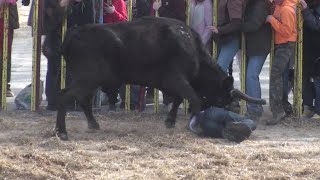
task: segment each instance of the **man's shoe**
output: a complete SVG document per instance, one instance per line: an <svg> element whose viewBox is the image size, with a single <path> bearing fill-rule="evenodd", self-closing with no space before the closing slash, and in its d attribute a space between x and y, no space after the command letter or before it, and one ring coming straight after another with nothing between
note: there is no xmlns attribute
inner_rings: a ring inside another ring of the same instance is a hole
<svg viewBox="0 0 320 180"><path fill-rule="evenodd" d="M222 134L224 138L230 140L228 141L241 142L245 140L250 137L251 133L252 133L252 129L245 123L241 122L233 122L227 124L225 129L223 130ZM251 120L249 121L253 123L253 121ZM255 128L254 126L253 128Z"/></svg>
<svg viewBox="0 0 320 180"><path fill-rule="evenodd" d="M7 89L6 97L14 97L14 93L10 90L12 89Z"/></svg>

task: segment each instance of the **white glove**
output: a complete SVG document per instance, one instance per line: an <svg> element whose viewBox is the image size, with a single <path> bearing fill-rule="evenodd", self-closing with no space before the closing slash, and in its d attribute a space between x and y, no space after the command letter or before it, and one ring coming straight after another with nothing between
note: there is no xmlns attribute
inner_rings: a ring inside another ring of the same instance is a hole
<svg viewBox="0 0 320 180"><path fill-rule="evenodd" d="M116 8L112 5L113 6L107 6L104 8L106 13L109 14L110 14L114 13L115 9Z"/></svg>
<svg viewBox="0 0 320 180"><path fill-rule="evenodd" d="M158 11L158 9L162 6L162 2L160 1L157 2L156 0L153 4L153 9L157 11Z"/></svg>

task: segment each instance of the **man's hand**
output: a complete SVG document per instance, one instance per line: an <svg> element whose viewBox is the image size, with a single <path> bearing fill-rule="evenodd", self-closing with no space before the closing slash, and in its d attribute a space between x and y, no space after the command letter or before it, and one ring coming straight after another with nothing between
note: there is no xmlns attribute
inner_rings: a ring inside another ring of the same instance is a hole
<svg viewBox="0 0 320 180"><path fill-rule="evenodd" d="M111 6L106 3L105 4L106 6L104 8L106 14L110 14L114 13L115 9L115 7L113 5Z"/></svg>
<svg viewBox="0 0 320 180"><path fill-rule="evenodd" d="M272 18L274 17L272 15L268 15L265 22L268 23L266 22L270 23Z"/></svg>
<svg viewBox="0 0 320 180"><path fill-rule="evenodd" d="M308 7L308 6L306 2L304 1L306 0L300 0L300 3L303 9L309 8Z"/></svg>
<svg viewBox="0 0 320 180"><path fill-rule="evenodd" d="M212 32L217 34L218 32L218 31L217 27L213 26L207 26L208 29L212 31Z"/></svg>
<svg viewBox="0 0 320 180"><path fill-rule="evenodd" d="M156 0L153 4L153 8L155 11L159 11L158 10L162 5L162 4L161 0L157 1Z"/></svg>

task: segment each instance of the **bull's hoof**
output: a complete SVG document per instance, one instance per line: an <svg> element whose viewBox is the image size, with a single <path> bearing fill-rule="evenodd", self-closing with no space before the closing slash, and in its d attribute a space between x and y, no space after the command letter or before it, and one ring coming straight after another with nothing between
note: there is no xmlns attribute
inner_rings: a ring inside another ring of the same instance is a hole
<svg viewBox="0 0 320 180"><path fill-rule="evenodd" d="M174 128L175 126L175 122L171 121L165 121L166 128Z"/></svg>
<svg viewBox="0 0 320 180"><path fill-rule="evenodd" d="M88 129L99 130L100 129L100 125L96 122L91 122L93 123L88 123Z"/></svg>
<svg viewBox="0 0 320 180"><path fill-rule="evenodd" d="M67 133L57 132L56 131L56 135L60 140L64 140L64 141L68 140L68 136Z"/></svg>

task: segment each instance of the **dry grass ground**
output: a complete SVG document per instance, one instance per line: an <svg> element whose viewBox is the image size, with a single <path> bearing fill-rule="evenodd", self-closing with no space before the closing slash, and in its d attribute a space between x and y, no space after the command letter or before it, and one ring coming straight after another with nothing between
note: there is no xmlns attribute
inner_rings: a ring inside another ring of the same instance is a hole
<svg viewBox="0 0 320 180"><path fill-rule="evenodd" d="M186 127L187 123L187 117L180 115L175 129L168 130L164 126L164 115L128 113L115 113L111 115L104 113L95 113L101 126L101 130L94 132L87 131L85 116L81 113L70 113L67 118L67 125L70 141L62 141L51 135L55 124L55 115L47 112L38 113L26 112L0 112L0 179L300 179L320 179L320 120L305 121L298 123L293 122L289 124L270 127L260 125L250 138L240 144L233 143L223 139L200 138L188 131Z"/></svg>

